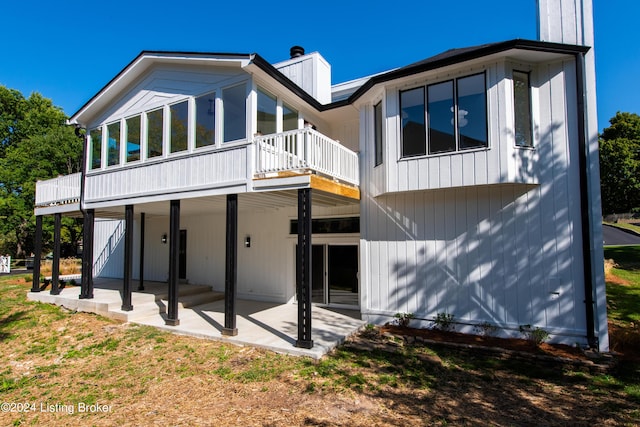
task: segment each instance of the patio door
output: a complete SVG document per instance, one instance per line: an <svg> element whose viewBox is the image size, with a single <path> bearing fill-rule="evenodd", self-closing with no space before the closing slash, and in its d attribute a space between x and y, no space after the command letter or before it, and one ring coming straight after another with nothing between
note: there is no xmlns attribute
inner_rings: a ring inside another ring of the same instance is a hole
<svg viewBox="0 0 640 427"><path fill-rule="evenodd" d="M359 303L358 284L358 245L341 245L319 244L312 246L312 302L322 304L348 306L358 307Z"/></svg>

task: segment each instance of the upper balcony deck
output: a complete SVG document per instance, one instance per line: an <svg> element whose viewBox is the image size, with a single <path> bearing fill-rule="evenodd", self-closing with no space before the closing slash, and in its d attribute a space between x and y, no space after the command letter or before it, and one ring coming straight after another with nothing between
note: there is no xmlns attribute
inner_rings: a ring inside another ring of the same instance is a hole
<svg viewBox="0 0 640 427"><path fill-rule="evenodd" d="M88 206L98 206L128 204L140 201L171 199L187 193L192 197L244 192L300 188L313 177L323 177L328 181L347 188L346 197L359 198L359 177L358 154L311 128L306 128L270 135L258 135L250 142L212 150L207 150L127 165L111 170L91 171L85 175L84 203ZM81 195L81 175L77 173L36 183L36 210L45 208L60 209L65 205L78 205Z"/></svg>

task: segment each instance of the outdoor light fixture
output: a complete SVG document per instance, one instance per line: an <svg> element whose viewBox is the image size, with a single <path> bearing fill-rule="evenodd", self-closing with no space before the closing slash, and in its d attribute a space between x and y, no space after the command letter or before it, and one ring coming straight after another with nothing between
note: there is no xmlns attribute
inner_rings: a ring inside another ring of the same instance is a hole
<svg viewBox="0 0 640 427"><path fill-rule="evenodd" d="M161 242L164 244L168 243L167 242L167 235L168 234L164 233L161 238Z"/></svg>
<svg viewBox="0 0 640 427"><path fill-rule="evenodd" d="M251 245L251 238L248 234L245 238L245 247L249 248Z"/></svg>

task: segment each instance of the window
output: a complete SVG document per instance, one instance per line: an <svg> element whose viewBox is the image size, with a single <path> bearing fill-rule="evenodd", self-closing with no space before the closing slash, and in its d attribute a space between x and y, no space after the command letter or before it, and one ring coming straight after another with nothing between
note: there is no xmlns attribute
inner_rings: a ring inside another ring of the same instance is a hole
<svg viewBox="0 0 640 427"><path fill-rule="evenodd" d="M422 87L411 90L400 92L400 106L402 122L402 156L407 157L421 155L425 155L425 116L424 89Z"/></svg>
<svg viewBox="0 0 640 427"><path fill-rule="evenodd" d="M215 144L215 93L211 93L196 98L195 104L196 112L196 138L195 142L196 148Z"/></svg>
<svg viewBox="0 0 640 427"><path fill-rule="evenodd" d="M147 113L147 158L157 157L163 155L163 109L159 109Z"/></svg>
<svg viewBox="0 0 640 427"><path fill-rule="evenodd" d="M360 217L340 217L338 218L326 218L312 219L312 234L323 234L346 233L356 233L360 232ZM290 234L298 234L298 220L290 220Z"/></svg>
<svg viewBox="0 0 640 427"><path fill-rule="evenodd" d="M141 125L141 116L135 116L130 118L126 119L126 162L132 162L140 159Z"/></svg>
<svg viewBox="0 0 640 427"><path fill-rule="evenodd" d="M89 164L91 170L101 168L101 161L102 139L102 128L97 128L90 131L90 143L91 143Z"/></svg>
<svg viewBox="0 0 640 427"><path fill-rule="evenodd" d="M277 102L276 98L266 93L260 89L258 89L257 94L257 132L263 135L273 134L277 132L276 128L277 128L276 120L277 114Z"/></svg>
<svg viewBox="0 0 640 427"><path fill-rule="evenodd" d="M517 71L513 71L514 96L515 140L516 146L525 147L533 147L532 124L530 79L528 73Z"/></svg>
<svg viewBox="0 0 640 427"><path fill-rule="evenodd" d="M188 101L184 101L170 106L170 152L173 153L187 150L188 146Z"/></svg>
<svg viewBox="0 0 640 427"><path fill-rule="evenodd" d="M282 110L283 108L283 133L290 130L294 130L298 129L298 111L283 103Z"/></svg>
<svg viewBox="0 0 640 427"><path fill-rule="evenodd" d="M431 154L455 151L456 148L454 114L454 104L453 81L447 81L440 83L428 86L427 91L428 100L429 152Z"/></svg>
<svg viewBox="0 0 640 427"><path fill-rule="evenodd" d="M487 128L486 86L484 74L478 74L457 80L457 125L460 150L488 147Z"/></svg>
<svg viewBox="0 0 640 427"><path fill-rule="evenodd" d="M452 152L488 146L487 108L485 75L483 73L433 84L426 87L426 107L427 123L425 127L425 95L423 87L400 92L400 107L402 118L402 157L423 155L427 152L433 154Z"/></svg>
<svg viewBox="0 0 640 427"><path fill-rule="evenodd" d="M245 104L246 98L246 86L244 84L228 88L222 90L223 112L223 141L227 142L246 138L246 108Z"/></svg>
<svg viewBox="0 0 640 427"><path fill-rule="evenodd" d="M382 105L380 101L379 103L374 106L374 133L375 155L375 167L383 163L383 155L382 132Z"/></svg>
<svg viewBox="0 0 640 427"><path fill-rule="evenodd" d="M107 165L110 166L119 164L120 156L120 122L115 123L107 125Z"/></svg>

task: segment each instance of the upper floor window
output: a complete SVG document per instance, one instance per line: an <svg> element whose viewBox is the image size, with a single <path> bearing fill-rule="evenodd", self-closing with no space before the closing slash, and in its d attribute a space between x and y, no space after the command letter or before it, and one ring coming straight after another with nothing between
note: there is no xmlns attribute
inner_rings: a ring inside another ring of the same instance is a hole
<svg viewBox="0 0 640 427"><path fill-rule="evenodd" d="M530 77L528 73L517 71L513 71L514 99L514 118L515 140L516 146L525 147L533 147L532 125L531 100Z"/></svg>
<svg viewBox="0 0 640 427"><path fill-rule="evenodd" d="M290 130L294 130L298 129L298 111L289 106L284 102L282 106L283 114L283 133Z"/></svg>
<svg viewBox="0 0 640 427"><path fill-rule="evenodd" d="M118 165L120 161L120 122L115 123L107 125L107 165L110 166L114 165Z"/></svg>
<svg viewBox="0 0 640 427"><path fill-rule="evenodd" d="M125 119L126 129L126 162L132 162L140 159L141 135L141 116L140 115Z"/></svg>
<svg viewBox="0 0 640 427"><path fill-rule="evenodd" d="M374 133L375 155L375 167L383 163L383 154L382 131L382 103L380 102L374 106Z"/></svg>
<svg viewBox="0 0 640 427"><path fill-rule="evenodd" d="M96 169L100 169L101 167L102 138L102 130L100 127L95 129L90 130L90 141L91 147L89 150L90 155L89 164L91 170Z"/></svg>
<svg viewBox="0 0 640 427"><path fill-rule="evenodd" d="M273 134L277 132L277 102L276 98L258 88L257 95L257 132L263 135Z"/></svg>
<svg viewBox="0 0 640 427"><path fill-rule="evenodd" d="M163 155L163 130L164 126L163 113L163 109L159 109L147 113L147 158L157 157Z"/></svg>
<svg viewBox="0 0 640 427"><path fill-rule="evenodd" d="M227 142L246 138L246 85L243 84L223 89L222 93L223 111L223 141Z"/></svg>
<svg viewBox="0 0 640 427"><path fill-rule="evenodd" d="M196 148L215 144L215 93L209 93L196 98L195 103L196 128L195 137L195 144Z"/></svg>
<svg viewBox="0 0 640 427"><path fill-rule="evenodd" d="M422 155L426 153L435 154L488 146L487 124L486 86L484 73L428 85L426 89L427 100L426 105L427 125L425 126L425 112L424 89L420 87L400 93L400 99L402 119L402 148L403 157Z"/></svg>
<svg viewBox="0 0 640 427"><path fill-rule="evenodd" d="M170 153L186 151L188 147L188 101L184 101L170 106Z"/></svg>
<svg viewBox="0 0 640 427"><path fill-rule="evenodd" d="M411 90L400 92L400 105L402 125L402 156L407 157L419 155L423 155L426 153L425 124L425 112L424 89L422 86Z"/></svg>

